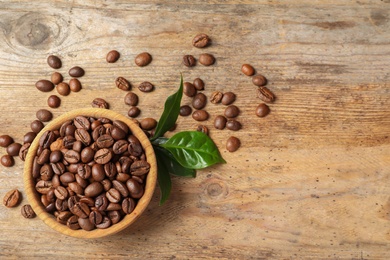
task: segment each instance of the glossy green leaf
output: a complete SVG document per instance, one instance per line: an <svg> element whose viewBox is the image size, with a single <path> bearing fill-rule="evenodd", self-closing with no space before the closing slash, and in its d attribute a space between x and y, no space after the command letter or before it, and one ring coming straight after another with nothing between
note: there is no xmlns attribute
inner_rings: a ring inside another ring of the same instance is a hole
<svg viewBox="0 0 390 260"><path fill-rule="evenodd" d="M180 105L182 97L183 91L183 78L181 74L181 79L179 88L177 92L168 97L166 101L164 106L164 110L158 122L154 135L150 140L154 140L162 136L170 129L174 126L178 117L180 109Z"/></svg>
<svg viewBox="0 0 390 260"><path fill-rule="evenodd" d="M168 138L164 137L160 137L150 142L154 145L159 145L163 144L167 142Z"/></svg>
<svg viewBox="0 0 390 260"><path fill-rule="evenodd" d="M184 131L176 134L169 138L167 142L160 145L170 151L175 158L183 167L191 169L202 169L217 163L227 163L221 156L218 149L213 141L205 134L201 132L197 131Z"/></svg>
<svg viewBox="0 0 390 260"><path fill-rule="evenodd" d="M189 169L184 167L179 163L177 161L171 153L166 149L162 147L156 146L154 146L154 151L158 150L158 155L163 161L169 173L178 176L195 178L196 176L196 170L192 169Z"/></svg>
<svg viewBox="0 0 390 260"><path fill-rule="evenodd" d="M164 204L169 197L170 195L172 183L171 185L171 178L169 172L161 155L163 154L160 150L156 149L155 150L156 157L157 163L157 169L158 171L157 178L160 190L161 195L159 204L161 205Z"/></svg>

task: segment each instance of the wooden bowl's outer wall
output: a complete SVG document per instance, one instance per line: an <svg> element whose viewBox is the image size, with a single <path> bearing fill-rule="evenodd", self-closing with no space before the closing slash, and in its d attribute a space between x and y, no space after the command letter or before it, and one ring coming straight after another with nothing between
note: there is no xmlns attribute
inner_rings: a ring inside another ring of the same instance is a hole
<svg viewBox="0 0 390 260"><path fill-rule="evenodd" d="M25 161L24 176L24 182L25 190L28 200L38 217L44 221L49 226L55 230L67 235L79 238L95 238L102 237L114 234L126 228L138 218L147 207L153 195L157 179L157 164L153 148L149 140L143 131L133 122L128 118L115 112L109 110L97 108L86 108L71 111L57 118L48 124L37 136L30 147ZM151 168L146 180L145 193L138 203L134 210L131 214L127 215L118 223L106 229L95 229L91 231L79 230L72 230L65 225L58 223L53 215L46 212L40 200L40 196L35 189L35 184L31 173L34 158L39 145L39 139L45 131L59 129L64 122L75 118L77 116L83 116L99 118L104 117L113 120L120 120L127 124L134 135L138 138L142 145Z"/></svg>

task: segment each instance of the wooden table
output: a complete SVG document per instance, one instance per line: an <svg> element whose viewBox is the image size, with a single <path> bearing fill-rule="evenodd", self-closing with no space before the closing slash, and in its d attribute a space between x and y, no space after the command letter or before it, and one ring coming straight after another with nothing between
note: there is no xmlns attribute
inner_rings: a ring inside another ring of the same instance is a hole
<svg viewBox="0 0 390 260"><path fill-rule="evenodd" d="M81 240L59 235L38 219L26 220L20 214L20 207L10 209L0 206L0 258L106 258L156 259L160 258L281 259L390 259L390 85L390 0L359 1L319 0L256 1L252 0L228 1L149 1L122 0L110 1L31 1L1 0L0 5L0 134L9 134L20 143L38 109L47 108L46 97L57 92L41 93L33 85L40 79L49 79L53 71L46 63L47 56L54 53L62 58L63 66L59 71L69 80L67 70L77 64L85 69L82 91L62 98L61 108L51 110L55 117L72 109L89 107L93 98L102 97L110 103L112 110L126 115L128 108L123 101L125 92L114 87L114 79L120 75L129 79L140 98L141 118L150 117L158 118L162 111L164 100L177 89L181 71L186 82L200 76L206 83L205 95L210 96L213 91L234 91L238 96L235 104L242 109L238 119L244 127L238 132L213 129L213 117L224 112L224 105L207 104L211 117L205 124L227 163L199 171L196 179L174 177L171 197L165 205L158 206L159 195L158 188L146 212L134 225L114 236L95 240ZM253 64L257 72L267 76L269 87L277 97L267 118L259 118L254 115L255 108L260 102L250 78L239 71L243 63ZM23 193L23 162L18 158L13 168L0 167L0 191L1 197L10 189L17 188ZM190 69L181 64L184 53L197 56L203 52L213 53L217 61L215 65L206 67L199 64ZM206 49L195 49L190 42L198 32L207 33L212 39L212 45ZM143 51L151 52L153 60L149 66L141 68L134 65L134 56ZM225 150L226 139L233 134L241 139L242 147L234 154ZM195 129L198 123L189 117L180 117L176 131ZM112 49L118 50L122 55L118 63L108 64L104 56ZM157 86L154 92L145 94L136 88L145 79ZM184 96L182 103L187 105L191 99ZM21 205L29 203L24 197Z"/></svg>

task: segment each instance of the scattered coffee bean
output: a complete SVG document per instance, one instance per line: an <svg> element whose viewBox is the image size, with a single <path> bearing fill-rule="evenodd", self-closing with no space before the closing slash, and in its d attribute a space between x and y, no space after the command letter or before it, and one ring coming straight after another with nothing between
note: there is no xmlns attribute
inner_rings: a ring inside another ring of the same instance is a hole
<svg viewBox="0 0 390 260"><path fill-rule="evenodd" d="M155 119L151 118L145 118L140 121L140 125L143 130L147 130L147 131L151 130L155 128L157 124L157 121Z"/></svg>
<svg viewBox="0 0 390 260"><path fill-rule="evenodd" d="M199 132L201 132L207 135L209 134L209 129L204 125L198 125L196 130Z"/></svg>
<svg viewBox="0 0 390 260"><path fill-rule="evenodd" d="M13 138L8 135L1 135L0 138L0 146L2 147L6 147L13 143L14 142Z"/></svg>
<svg viewBox="0 0 390 260"><path fill-rule="evenodd" d="M196 65L196 61L193 55L184 55L183 57L183 61L184 65L188 67L192 67Z"/></svg>
<svg viewBox="0 0 390 260"><path fill-rule="evenodd" d="M249 64L243 64L241 68L242 73L243 73L248 76L252 76L254 73L255 72L253 67Z"/></svg>
<svg viewBox="0 0 390 260"><path fill-rule="evenodd" d="M128 116L133 118L137 117L140 113L141 112L139 108L135 106L132 106L128 111Z"/></svg>
<svg viewBox="0 0 390 260"><path fill-rule="evenodd" d="M189 97L194 97L196 95L197 91L197 90L192 83L188 82L184 82L183 87L183 94L184 94Z"/></svg>
<svg viewBox="0 0 390 260"><path fill-rule="evenodd" d="M252 79L253 84L257 86L263 86L267 84L267 80L263 75L259 74L257 75L255 75Z"/></svg>
<svg viewBox="0 0 390 260"><path fill-rule="evenodd" d="M23 143L32 143L35 138L37 134L33 132L29 132L25 134L23 138Z"/></svg>
<svg viewBox="0 0 390 260"><path fill-rule="evenodd" d="M49 57L48 55L47 61L48 65L52 68L54 69L58 69L61 68L62 64L61 59L58 57L54 55L50 55Z"/></svg>
<svg viewBox="0 0 390 260"><path fill-rule="evenodd" d="M240 130L242 127L241 123L238 121L234 119L230 120L228 120L226 124L226 126L229 130L236 131Z"/></svg>
<svg viewBox="0 0 390 260"><path fill-rule="evenodd" d="M54 72L51 76L51 79L52 83L56 85L63 81L63 78L62 74L58 72Z"/></svg>
<svg viewBox="0 0 390 260"><path fill-rule="evenodd" d="M135 59L135 63L136 65L141 67L146 66L152 61L152 57L148 52L145 52L138 54Z"/></svg>
<svg viewBox="0 0 390 260"><path fill-rule="evenodd" d="M71 77L80 77L84 76L85 72L84 69L78 66L74 66L76 67L72 67L69 71L70 72L68 72Z"/></svg>
<svg viewBox="0 0 390 260"><path fill-rule="evenodd" d="M61 99L57 96L56 95L52 95L48 97L47 103L49 107L53 108L57 108L59 107L61 103Z"/></svg>
<svg viewBox="0 0 390 260"><path fill-rule="evenodd" d="M193 108L198 109L202 109L206 106L207 102L207 98L204 93L199 93L197 94L196 94L192 101L192 104Z"/></svg>
<svg viewBox="0 0 390 260"><path fill-rule="evenodd" d="M28 150L31 144L29 143L24 143L20 149L19 154L19 158L23 161L25 161L26 155L27 157Z"/></svg>
<svg viewBox="0 0 390 260"><path fill-rule="evenodd" d="M227 120L224 116L220 115L218 115L214 120L214 127L217 129L221 130L225 128L226 126Z"/></svg>
<svg viewBox="0 0 390 260"><path fill-rule="evenodd" d="M133 106L137 106L138 104L139 98L138 100L138 95L132 92L128 92L125 97L124 99L124 103L127 105Z"/></svg>
<svg viewBox="0 0 390 260"><path fill-rule="evenodd" d="M109 108L109 105L104 99L100 98L95 98L92 102L92 107L96 108L100 108L107 109Z"/></svg>
<svg viewBox="0 0 390 260"><path fill-rule="evenodd" d="M119 52L115 50L111 50L111 51L107 53L106 57L106 61L109 63L116 63L114 62L118 61L119 57L120 57L120 53Z"/></svg>
<svg viewBox="0 0 390 260"><path fill-rule="evenodd" d="M271 103L274 102L275 98L274 94L266 87L259 87L257 91L258 97L263 101L267 103Z"/></svg>
<svg viewBox="0 0 390 260"><path fill-rule="evenodd" d="M154 87L155 86L151 83L146 81L147 82L142 82L138 87L139 90L143 92L149 92L153 91Z"/></svg>
<svg viewBox="0 0 390 260"><path fill-rule="evenodd" d="M31 124L30 126L32 131L36 133L38 133L44 128L44 124L40 121L38 120L34 120Z"/></svg>
<svg viewBox="0 0 390 260"><path fill-rule="evenodd" d="M41 80L37 81L35 85L37 89L41 91L42 92L49 92L53 90L54 89L54 85L51 81L47 80Z"/></svg>
<svg viewBox="0 0 390 260"><path fill-rule="evenodd" d="M224 105L229 105L233 103L236 99L236 95L232 92L228 92L224 93L222 98L221 103Z"/></svg>
<svg viewBox="0 0 390 260"><path fill-rule="evenodd" d="M194 120L199 121L204 121L208 119L209 115L207 111L203 110L197 110L193 112L192 117Z"/></svg>
<svg viewBox="0 0 390 260"><path fill-rule="evenodd" d="M22 146L20 143L14 143L10 144L6 149L6 153L7 151L8 155L13 156L18 156L19 154L19 152Z"/></svg>
<svg viewBox="0 0 390 260"><path fill-rule="evenodd" d="M203 80L199 78L195 78L197 79L194 79L193 83L194 87L198 90L204 90L204 87L205 85Z"/></svg>
<svg viewBox="0 0 390 260"><path fill-rule="evenodd" d="M262 103L258 105L256 109L255 114L259 117L264 117L269 114L270 111L269 106L263 103Z"/></svg>
<svg viewBox="0 0 390 260"><path fill-rule="evenodd" d="M184 105L180 107L180 108L179 114L182 116L189 116L192 112L192 108L188 105Z"/></svg>
<svg viewBox="0 0 390 260"><path fill-rule="evenodd" d="M207 34L201 33L197 35L193 38L193 39L192 43L194 47L201 48L207 47L211 42L211 40Z"/></svg>
<svg viewBox="0 0 390 260"><path fill-rule="evenodd" d="M131 86L129 82L123 77L118 77L117 79L116 77L115 83L117 87L118 88L122 90L127 91L131 89Z"/></svg>
<svg viewBox="0 0 390 260"><path fill-rule="evenodd" d="M214 104L220 103L223 97L223 93L219 91L215 91L211 94L210 98L210 102Z"/></svg>
<svg viewBox="0 0 390 260"><path fill-rule="evenodd" d="M238 107L234 105L231 105L226 108L224 113L225 117L230 118L234 118L238 116L240 112L239 108Z"/></svg>
<svg viewBox="0 0 390 260"><path fill-rule="evenodd" d="M81 83L78 79L74 78L72 78L69 82L69 87L72 92L78 92L80 91L82 87Z"/></svg>
<svg viewBox="0 0 390 260"><path fill-rule="evenodd" d="M41 109L37 111L36 114L37 119L43 122L47 122L51 120L53 116L51 112L49 110L45 109Z"/></svg>
<svg viewBox="0 0 390 260"><path fill-rule="evenodd" d="M22 216L28 219L30 219L36 217L36 215L31 206L32 205L27 204L22 206L21 211Z"/></svg>
<svg viewBox="0 0 390 260"><path fill-rule="evenodd" d="M66 96L70 94L70 88L68 84L64 82L59 83L56 87L56 89L58 93L59 94L63 96Z"/></svg>
<svg viewBox="0 0 390 260"><path fill-rule="evenodd" d="M240 140L236 137L232 136L228 138L226 144L226 148L229 152L233 152L237 151L241 144Z"/></svg>
<svg viewBox="0 0 390 260"><path fill-rule="evenodd" d="M200 54L199 59L199 63L200 63L205 66L209 66L214 64L215 62L215 58L212 54L206 53L202 53L204 54Z"/></svg>
<svg viewBox="0 0 390 260"><path fill-rule="evenodd" d="M17 189L13 189L13 190L8 191L3 198L3 202L4 206L8 207L9 208L14 207L19 203L20 197L20 193Z"/></svg>
<svg viewBox="0 0 390 260"><path fill-rule="evenodd" d="M3 155L1 158L1 164L6 167L10 167L14 165L14 161L13 157L7 154L8 155Z"/></svg>

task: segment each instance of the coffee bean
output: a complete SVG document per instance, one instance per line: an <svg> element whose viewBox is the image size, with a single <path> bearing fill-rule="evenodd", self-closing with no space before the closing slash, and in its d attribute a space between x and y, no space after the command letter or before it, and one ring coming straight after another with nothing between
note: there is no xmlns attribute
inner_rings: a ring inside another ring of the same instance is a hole
<svg viewBox="0 0 390 260"><path fill-rule="evenodd" d="M189 116L192 112L192 108L188 105L184 105L180 107L180 108L179 114L182 116Z"/></svg>
<svg viewBox="0 0 390 260"><path fill-rule="evenodd" d="M259 87L257 91L258 97L263 101L267 103L271 103L274 102L275 98L275 95L266 87Z"/></svg>
<svg viewBox="0 0 390 260"><path fill-rule="evenodd" d="M90 222L89 218L78 218L78 223L81 228L86 231L90 231L94 229L95 229L95 225L94 224Z"/></svg>
<svg viewBox="0 0 390 260"><path fill-rule="evenodd" d="M49 162L50 157L50 153L51 153L49 149L43 149L43 151L38 155L38 159L37 160L38 164L42 165Z"/></svg>
<svg viewBox="0 0 390 260"><path fill-rule="evenodd" d="M119 191L114 188L112 188L106 192L106 196L109 201L113 203L116 203L120 202L121 198L121 195Z"/></svg>
<svg viewBox="0 0 390 260"><path fill-rule="evenodd" d="M139 176L144 175L148 173L150 169L150 165L147 161L143 160L140 160L136 161L131 164L130 171L132 175Z"/></svg>
<svg viewBox="0 0 390 260"><path fill-rule="evenodd" d="M66 188L62 186L60 186L55 188L54 193L57 198L61 200L64 200L68 198L68 192Z"/></svg>
<svg viewBox="0 0 390 260"><path fill-rule="evenodd" d="M202 53L204 54L200 54L199 59L199 63L200 63L205 66L209 66L214 64L215 62L215 58L212 54L206 53Z"/></svg>
<svg viewBox="0 0 390 260"><path fill-rule="evenodd" d="M113 149L114 154L121 154L127 151L128 147L128 142L125 140L119 140L115 142L112 149Z"/></svg>
<svg viewBox="0 0 390 260"><path fill-rule="evenodd" d="M51 151L49 159L50 163L57 163L61 161L63 157L63 154L58 150L56 150L52 152Z"/></svg>
<svg viewBox="0 0 390 260"><path fill-rule="evenodd" d="M125 131L124 131L120 128L116 126L113 126L111 129L111 136L112 136L114 140L118 140L123 139L127 136L126 135Z"/></svg>
<svg viewBox="0 0 390 260"><path fill-rule="evenodd" d="M52 95L48 97L47 103L49 107L53 108L57 108L59 107L61 103L61 99L57 96L56 95Z"/></svg>
<svg viewBox="0 0 390 260"><path fill-rule="evenodd" d="M103 215L98 211L94 210L95 211L91 211L89 215L89 219L92 224L96 225L102 223L103 219Z"/></svg>
<svg viewBox="0 0 390 260"><path fill-rule="evenodd" d="M216 117L214 121L214 127L217 129L221 130L225 128L226 126L227 120L224 116L220 115L216 116Z"/></svg>
<svg viewBox="0 0 390 260"><path fill-rule="evenodd" d="M215 91L211 94L210 98L210 102L214 104L220 103L223 97L223 93L219 91Z"/></svg>
<svg viewBox="0 0 390 260"><path fill-rule="evenodd" d="M72 182L68 184L68 189L69 189L74 192L74 193L78 195L82 195L84 194L84 190L82 186L76 181L77 182ZM83 202L85 201L79 200ZM77 174L76 176L78 176Z"/></svg>
<svg viewBox="0 0 390 260"><path fill-rule="evenodd" d="M103 135L101 135L96 141L97 146L100 148L108 148L110 147L114 144L115 140L113 139L111 135L105 134Z"/></svg>
<svg viewBox="0 0 390 260"><path fill-rule="evenodd" d="M137 94L133 93L134 92L130 92L128 93L127 93L124 99L125 104L128 105L133 106L137 106L138 104L138 100L139 102Z"/></svg>
<svg viewBox="0 0 390 260"><path fill-rule="evenodd" d="M8 207L9 208L14 207L19 203L20 197L20 193L17 189L13 189L13 190L8 191L3 198L3 202L4 206Z"/></svg>
<svg viewBox="0 0 390 260"><path fill-rule="evenodd" d="M82 87L81 83L78 79L74 78L73 78L69 80L69 87L72 92L78 92L80 91Z"/></svg>
<svg viewBox="0 0 390 260"><path fill-rule="evenodd" d="M211 40L207 34L201 33L200 33L193 38L192 43L194 47L201 48L207 47L211 42Z"/></svg>
<svg viewBox="0 0 390 260"><path fill-rule="evenodd" d="M91 162L94 158L95 152L91 147L87 147L83 149L80 154L81 160L83 163L87 163Z"/></svg>
<svg viewBox="0 0 390 260"><path fill-rule="evenodd" d="M29 148L31 144L29 143L24 143L20 149L19 154L19 158L23 161L25 161L28 151Z"/></svg>
<svg viewBox="0 0 390 260"><path fill-rule="evenodd" d="M63 185L67 186L67 184L75 181L76 180L75 178L75 174L71 172L66 172L60 176L60 180Z"/></svg>
<svg viewBox="0 0 390 260"><path fill-rule="evenodd" d="M68 96L70 93L70 88L68 84L64 82L59 83L56 87L56 89L58 93L59 94L63 96Z"/></svg>
<svg viewBox="0 0 390 260"><path fill-rule="evenodd" d="M111 226L111 222L110 218L109 218L106 216L105 217L104 215L103 220L100 224L98 224L95 226L100 229L105 229Z"/></svg>
<svg viewBox="0 0 390 260"><path fill-rule="evenodd" d="M229 130L236 131L240 130L242 126L240 122L234 119L230 120L228 120L226 124L226 126Z"/></svg>
<svg viewBox="0 0 390 260"><path fill-rule="evenodd" d="M142 185L135 180L134 179L130 179L126 181L126 186L130 196L135 199L138 199L142 197L144 193L144 189Z"/></svg>
<svg viewBox="0 0 390 260"><path fill-rule="evenodd" d="M203 93L199 93L197 94L196 94L192 101L192 104L193 108L198 109L203 109L206 105L207 101L207 97Z"/></svg>
<svg viewBox="0 0 390 260"><path fill-rule="evenodd" d="M140 141L134 135L130 135L128 138L129 145L128 146L128 151L130 154L131 155L137 157L141 156L143 152L143 149Z"/></svg>
<svg viewBox="0 0 390 260"><path fill-rule="evenodd" d="M233 103L236 99L236 95L232 92L228 92L224 93L222 98L221 103L224 105L229 105Z"/></svg>
<svg viewBox="0 0 390 260"><path fill-rule="evenodd" d="M141 67L146 66L152 61L152 57L148 52L145 52L138 54L135 59L135 63L136 65Z"/></svg>
<svg viewBox="0 0 390 260"><path fill-rule="evenodd" d="M103 194L96 197L95 202L95 206L99 211L103 211L106 210L107 206L108 206L109 202L106 196L104 195L106 194Z"/></svg>
<svg viewBox="0 0 390 260"><path fill-rule="evenodd" d="M188 67L192 67L196 65L196 61L193 55L184 55L183 57L183 61L184 65Z"/></svg>
<svg viewBox="0 0 390 260"><path fill-rule="evenodd" d="M78 217L74 215L72 216L71 216L68 220L66 224L69 228L73 230L77 230L81 228L78 222Z"/></svg>
<svg viewBox="0 0 390 260"><path fill-rule="evenodd" d="M62 175L65 171L66 170L65 166L62 162L58 162L56 163L51 163L51 166L53 170L54 174L58 175Z"/></svg>
<svg viewBox="0 0 390 260"><path fill-rule="evenodd" d="M8 155L3 155L0 160L2 165L6 167L12 167L14 165L14 161L13 157L7 154Z"/></svg>
<svg viewBox="0 0 390 260"><path fill-rule="evenodd" d="M91 126L91 123L90 122L86 117L82 116L79 116L75 117L73 121L74 121L74 124L76 128L82 128L86 130L89 130Z"/></svg>
<svg viewBox="0 0 390 260"><path fill-rule="evenodd" d="M110 219L112 224L114 224L118 223L121 219L121 215L119 210L111 210L113 211L109 211L107 215Z"/></svg>
<svg viewBox="0 0 390 260"><path fill-rule="evenodd" d="M207 135L209 134L209 129L204 125L198 125L196 131L201 132Z"/></svg>
<svg viewBox="0 0 390 260"><path fill-rule="evenodd" d="M92 139L88 131L82 128L80 128L75 130L75 136L76 140L80 141L86 146L90 145ZM80 148L79 150L81 150Z"/></svg>
<svg viewBox="0 0 390 260"><path fill-rule="evenodd" d="M190 97L194 97L196 95L197 91L197 90L192 83L188 82L184 82L183 87L183 92L186 96Z"/></svg>
<svg viewBox="0 0 390 260"><path fill-rule="evenodd" d="M8 135L1 135L0 138L0 146L2 147L6 147L13 143L14 141L12 137Z"/></svg>
<svg viewBox="0 0 390 260"><path fill-rule="evenodd" d="M82 67L76 66L74 67L73 67L68 71L70 72L68 72L71 77L80 77L84 76L85 72L84 69L80 68Z"/></svg>
<svg viewBox="0 0 390 260"><path fill-rule="evenodd" d="M259 86L263 86L267 84L267 79L262 75L260 74L255 75L253 78L252 76L252 81L254 85Z"/></svg>
<svg viewBox="0 0 390 260"><path fill-rule="evenodd" d="M54 72L51 76L51 82L56 85L62 82L63 81L63 77L61 73L57 72Z"/></svg>
<svg viewBox="0 0 390 260"><path fill-rule="evenodd" d="M231 105L226 108L224 113L225 117L230 118L234 118L238 116L240 112L239 108L238 107L234 105Z"/></svg>
<svg viewBox="0 0 390 260"><path fill-rule="evenodd" d="M197 110L192 113L192 118L197 121L204 121L208 119L209 115L207 111L203 110Z"/></svg>
<svg viewBox="0 0 390 260"><path fill-rule="evenodd" d="M52 167L48 164L44 164L40 169L40 179L46 181L47 181L51 180L54 174Z"/></svg>
<svg viewBox="0 0 390 260"><path fill-rule="evenodd" d="M34 218L36 215L31 206L32 205L26 204L21 207L21 212L22 216L28 219Z"/></svg>
<svg viewBox="0 0 390 260"><path fill-rule="evenodd" d="M199 78L195 78L197 79L194 79L193 83L194 87L198 90L204 90L204 87L205 85L203 80Z"/></svg>
<svg viewBox="0 0 390 260"><path fill-rule="evenodd" d="M228 138L226 144L226 148L229 152L233 152L237 151L241 144L240 140L236 137L232 136Z"/></svg>
<svg viewBox="0 0 390 260"><path fill-rule="evenodd" d="M113 187L120 193L122 197L128 197L129 195L129 191L127 186L122 182L117 180L113 180L112 183Z"/></svg>
<svg viewBox="0 0 390 260"><path fill-rule="evenodd" d="M41 109L37 111L36 114L37 119L43 122L47 122L51 120L53 116L51 112L49 110L45 109Z"/></svg>
<svg viewBox="0 0 390 260"><path fill-rule="evenodd" d="M54 55L50 55L49 57L48 55L47 61L48 65L52 68L54 69L58 69L61 68L62 64L61 59L58 57Z"/></svg>
<svg viewBox="0 0 390 260"><path fill-rule="evenodd" d="M138 87L139 90L143 92L149 92L153 91L154 87L155 86L151 83L146 81L147 82L142 82Z"/></svg>
<svg viewBox="0 0 390 260"><path fill-rule="evenodd" d="M252 76L254 73L255 72L253 67L249 64L243 64L241 68L242 73L243 73L248 76Z"/></svg>
<svg viewBox="0 0 390 260"><path fill-rule="evenodd" d="M266 104L262 103L258 105L255 111L255 114L259 117L264 117L269 114L270 110L268 106Z"/></svg>
<svg viewBox="0 0 390 260"><path fill-rule="evenodd" d="M88 205L82 202L77 202L73 207L72 209L75 215L76 215L80 218L88 218L90 213L90 209L89 209Z"/></svg>
<svg viewBox="0 0 390 260"><path fill-rule="evenodd" d="M51 81L47 80L41 80L37 81L35 85L37 89L41 91L42 92L49 92L53 90L54 89L54 85Z"/></svg>
<svg viewBox="0 0 390 260"><path fill-rule="evenodd" d="M115 50L112 50L108 52L106 56L106 61L109 63L116 63L114 62L118 61L119 57L120 57L120 53L119 52Z"/></svg>
<svg viewBox="0 0 390 260"><path fill-rule="evenodd" d="M35 187L38 193L43 194L47 194L53 187L52 182L50 181L41 180L36 183Z"/></svg>
<svg viewBox="0 0 390 260"><path fill-rule="evenodd" d="M109 108L109 105L104 99L100 98L95 98L92 102L92 107L96 108L100 108L107 109Z"/></svg>
<svg viewBox="0 0 390 260"><path fill-rule="evenodd" d="M118 88L122 90L127 91L131 89L131 86L129 82L123 77L118 77L117 79L116 77L115 83L117 87Z"/></svg>
<svg viewBox="0 0 390 260"><path fill-rule="evenodd" d="M130 214L134 209L136 204L134 200L135 199L129 198L125 198L122 202L122 209L125 214Z"/></svg>
<svg viewBox="0 0 390 260"><path fill-rule="evenodd" d="M76 151L72 150L68 150L64 155L64 159L69 163L71 164L74 163L78 163L80 160L80 154Z"/></svg>
<svg viewBox="0 0 390 260"><path fill-rule="evenodd" d="M111 159L112 158L112 154L110 150L106 148L103 148L99 150L95 153L94 159L97 163L101 164L105 164L109 162Z"/></svg>
<svg viewBox="0 0 390 260"><path fill-rule="evenodd" d="M135 106L134 106L130 107L130 108L128 112L128 116L133 118L138 116L140 113L141 112L139 108Z"/></svg>
<svg viewBox="0 0 390 260"><path fill-rule="evenodd" d="M157 124L157 121L155 119L151 118L145 118L140 121L140 125L143 130L151 130L155 128Z"/></svg>

